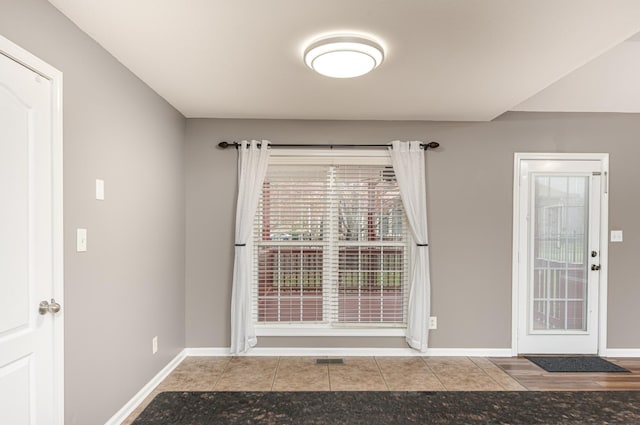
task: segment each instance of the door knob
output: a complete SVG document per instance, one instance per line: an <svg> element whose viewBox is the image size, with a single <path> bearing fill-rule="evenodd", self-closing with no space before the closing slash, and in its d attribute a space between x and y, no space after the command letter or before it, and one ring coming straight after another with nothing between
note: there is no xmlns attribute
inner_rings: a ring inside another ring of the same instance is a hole
<svg viewBox="0 0 640 425"><path fill-rule="evenodd" d="M61 305L55 301L52 297L51 302L49 302L45 300L40 302L39 307L39 313L40 315L44 315L48 313L54 314L58 313L61 309Z"/></svg>
<svg viewBox="0 0 640 425"><path fill-rule="evenodd" d="M600 270L601 266L599 265L594 264L591 266L591 270L594 271L596 271Z"/></svg>

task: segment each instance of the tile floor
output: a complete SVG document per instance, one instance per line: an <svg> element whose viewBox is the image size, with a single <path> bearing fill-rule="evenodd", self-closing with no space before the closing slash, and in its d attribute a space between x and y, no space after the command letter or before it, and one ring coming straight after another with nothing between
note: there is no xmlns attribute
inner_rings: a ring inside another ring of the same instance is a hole
<svg viewBox="0 0 640 425"><path fill-rule="evenodd" d="M317 357L187 357L122 424L129 425L157 393L164 391L395 391L503 391L550 390L640 390L640 359L608 359L630 370L632 374L549 374L524 358L438 357L344 357L344 364L316 364Z"/></svg>

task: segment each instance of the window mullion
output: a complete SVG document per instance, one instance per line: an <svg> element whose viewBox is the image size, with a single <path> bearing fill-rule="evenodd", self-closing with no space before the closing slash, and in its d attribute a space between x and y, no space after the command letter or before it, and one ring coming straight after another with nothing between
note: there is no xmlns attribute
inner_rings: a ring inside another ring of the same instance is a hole
<svg viewBox="0 0 640 425"><path fill-rule="evenodd" d="M280 247L278 247L277 264L277 282L282 282L282 268ZM281 294L281 286L280 283L277 287L277 320L280 321L281 319L281 301L282 303Z"/></svg>
<svg viewBox="0 0 640 425"><path fill-rule="evenodd" d="M380 317L380 322L384 322L385 312L385 278L386 274L385 267L385 262L384 247L380 247L381 254L379 264L379 279L380 291L379 295L380 299L380 308L381 312Z"/></svg>

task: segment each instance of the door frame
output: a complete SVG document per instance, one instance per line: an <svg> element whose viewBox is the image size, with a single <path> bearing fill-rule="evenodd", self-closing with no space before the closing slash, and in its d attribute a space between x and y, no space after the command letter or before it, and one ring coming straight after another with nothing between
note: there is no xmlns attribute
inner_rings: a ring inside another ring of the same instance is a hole
<svg viewBox="0 0 640 425"><path fill-rule="evenodd" d="M51 297L56 299L64 307L64 250L63 227L63 104L62 100L63 90L63 73L1 35L0 34L0 53L9 58L37 73L51 82L52 96L51 162L52 168L51 178L52 200L52 246L53 262L52 266L53 274L52 278L53 290ZM53 320L53 350L54 410L54 416L51 420L52 425L64 425L64 311Z"/></svg>
<svg viewBox="0 0 640 425"><path fill-rule="evenodd" d="M515 152L514 157L513 204L512 286L512 357L520 354L518 348L518 324L520 307L519 302L519 249L520 243L519 239L520 231L520 186L519 181L522 161L533 160L550 160L577 161L584 160L599 161L601 165L602 180L600 226L600 248L599 259L601 267L600 273L598 309L598 355L606 357L607 343L607 286L608 264L608 246L609 170L609 153L521 153Z"/></svg>

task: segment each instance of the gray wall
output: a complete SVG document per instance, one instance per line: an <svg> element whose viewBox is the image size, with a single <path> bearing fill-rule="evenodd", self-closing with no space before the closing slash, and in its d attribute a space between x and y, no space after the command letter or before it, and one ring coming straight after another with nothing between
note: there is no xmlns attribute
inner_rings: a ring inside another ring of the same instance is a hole
<svg viewBox="0 0 640 425"><path fill-rule="evenodd" d="M216 145L221 140L268 139L275 143L385 143L393 139L439 141L442 147L427 154L427 182L432 274L432 314L438 316L438 330L431 332L430 346L437 348L511 348L511 277L513 152L610 152L610 229L624 229L624 243L609 244L608 348L640 348L640 334L634 329L640 318L637 302L640 298L636 266L640 245L640 168L637 163L640 152L640 114L576 114L508 113L490 123L383 122L191 119L187 121L186 143L187 287L186 345L190 347L229 347L229 317L232 271L234 208L236 184L236 152L219 150ZM397 347L405 345L400 338L348 338L260 338L257 346L352 346Z"/></svg>
<svg viewBox="0 0 640 425"><path fill-rule="evenodd" d="M65 374L66 424L91 425L104 423L184 348L184 187L183 150L185 118L44 0L0 0L0 33L63 72L64 76L64 190L65 262ZM76 254L74 244L76 227L88 228L88 252ZM94 200L94 182L97 177L106 180L106 201ZM151 354L151 339L159 335L160 350L155 356Z"/></svg>

